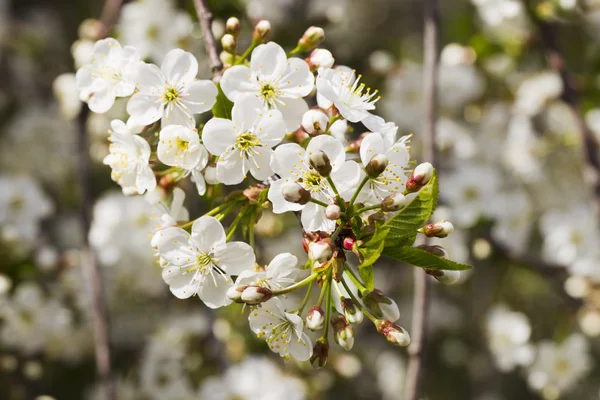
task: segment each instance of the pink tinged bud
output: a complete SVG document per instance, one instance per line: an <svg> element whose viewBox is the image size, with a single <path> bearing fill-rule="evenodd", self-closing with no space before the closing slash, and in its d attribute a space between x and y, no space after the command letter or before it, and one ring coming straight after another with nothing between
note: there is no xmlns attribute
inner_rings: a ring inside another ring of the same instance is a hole
<svg viewBox="0 0 600 400"><path fill-rule="evenodd" d="M305 32L301 38L298 43L298 47L299 47L301 51L307 51L312 49L318 45L323 41L325 37L325 33L323 29L319 27L311 26Z"/></svg>
<svg viewBox="0 0 600 400"><path fill-rule="evenodd" d="M253 41L257 43L263 43L269 34L271 30L271 26L270 22L265 20L260 20L255 27L253 34Z"/></svg>
<svg viewBox="0 0 600 400"><path fill-rule="evenodd" d="M333 250L331 244L329 240L324 239L317 242L311 242L309 245L309 250L308 255L310 259L316 262L321 263L325 263L330 260L333 255Z"/></svg>
<svg viewBox="0 0 600 400"><path fill-rule="evenodd" d="M258 286L249 286L241 293L241 300L245 303L249 305L256 305L269 300L274 295L270 289Z"/></svg>
<svg viewBox="0 0 600 400"><path fill-rule="evenodd" d="M384 172L389 162L388 158L383 154L377 154L373 156L365 168L367 175L372 178L377 178L380 174Z"/></svg>
<svg viewBox="0 0 600 400"><path fill-rule="evenodd" d="M445 238L454 231L454 227L452 223L448 221L441 221L434 224L428 224L423 227L420 231L428 237L432 237Z"/></svg>
<svg viewBox="0 0 600 400"><path fill-rule="evenodd" d="M438 245L421 245L416 247L419 248L439 257L446 257L447 253L443 247Z"/></svg>
<svg viewBox="0 0 600 400"><path fill-rule="evenodd" d="M307 133L312 134L319 134L324 132L327 130L329 122L329 117L325 113L320 110L313 109L308 111L303 115L302 120L302 126Z"/></svg>
<svg viewBox="0 0 600 400"><path fill-rule="evenodd" d="M325 49L314 49L307 59L307 61L313 71L319 68L330 68L334 66L335 60L330 51Z"/></svg>
<svg viewBox="0 0 600 400"><path fill-rule="evenodd" d="M334 338L337 344L345 350L351 350L354 344L354 334L352 328L344 316L340 314L335 314L331 319L331 324L334 331Z"/></svg>
<svg viewBox="0 0 600 400"><path fill-rule="evenodd" d="M227 20L226 25L226 31L227 33L232 35L237 38L239 35L241 29L241 25L239 19L235 17L231 17Z"/></svg>
<svg viewBox="0 0 600 400"><path fill-rule="evenodd" d="M339 219L341 215L341 211L340 207L334 204L330 204L332 205L327 206L325 210L325 214L327 218L331 220L335 220Z"/></svg>
<svg viewBox="0 0 600 400"><path fill-rule="evenodd" d="M431 163L426 162L418 165L414 170L412 175L407 182L406 187L408 192L415 192L428 183L432 179L434 169Z"/></svg>
<svg viewBox="0 0 600 400"><path fill-rule="evenodd" d="M344 298L341 303L345 318L351 324L358 324L362 322L364 317L363 313L357 306L353 300L351 299Z"/></svg>
<svg viewBox="0 0 600 400"><path fill-rule="evenodd" d="M426 269L425 272L433 277L441 283L447 285L452 285L456 283L460 278L460 271L452 270L436 270Z"/></svg>
<svg viewBox="0 0 600 400"><path fill-rule="evenodd" d="M325 321L325 315L323 310L317 306L313 306L309 311L306 317L306 327L313 331L317 331L322 329L324 325Z"/></svg>
<svg viewBox="0 0 600 400"><path fill-rule="evenodd" d="M286 201L303 205L308 203L311 197L309 192L302 187L298 184L294 182L285 182L282 186L281 190L283 196Z"/></svg>
<svg viewBox="0 0 600 400"><path fill-rule="evenodd" d="M234 285L229 288L226 293L226 296L230 299L237 303L245 303L242 299L242 293L247 287L248 289L248 285Z"/></svg>
<svg viewBox="0 0 600 400"><path fill-rule="evenodd" d="M313 353L310 359L311 365L315 368L321 368L326 365L328 358L329 346L325 338L319 338L315 343L313 349Z"/></svg>
<svg viewBox="0 0 600 400"><path fill-rule="evenodd" d="M410 345L410 337L408 333L405 329L398 325L394 324L389 321L385 320L376 320L375 323L378 332L384 335L389 342L395 345L403 347Z"/></svg>
<svg viewBox="0 0 600 400"><path fill-rule="evenodd" d="M235 54L237 45L237 39L231 34L226 34L222 37L221 42L224 51L233 54Z"/></svg>
<svg viewBox="0 0 600 400"><path fill-rule="evenodd" d="M382 202L382 211L391 212L398 211L405 207L408 202L406 196L400 193L396 193L386 197Z"/></svg>
<svg viewBox="0 0 600 400"><path fill-rule="evenodd" d="M312 168L313 168L323 177L328 177L332 171L332 167L328 156L322 151L318 151L313 153L309 157L309 162Z"/></svg>
<svg viewBox="0 0 600 400"><path fill-rule="evenodd" d="M355 239L350 237L346 237L343 241L343 248L348 251L352 251L354 243L355 243Z"/></svg>

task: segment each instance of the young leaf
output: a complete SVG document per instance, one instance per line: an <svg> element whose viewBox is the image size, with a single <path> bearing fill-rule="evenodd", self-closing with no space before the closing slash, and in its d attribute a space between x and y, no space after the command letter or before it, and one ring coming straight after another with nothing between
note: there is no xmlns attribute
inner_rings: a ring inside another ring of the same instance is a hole
<svg viewBox="0 0 600 400"><path fill-rule="evenodd" d="M216 102L212 109L213 115L218 118L231 119L231 111L233 107L233 103L228 99L222 90L218 81L216 84L218 91Z"/></svg>
<svg viewBox="0 0 600 400"><path fill-rule="evenodd" d="M416 239L417 229L421 228L428 220L434 211L437 204L438 196L438 185L437 172L434 171L432 178L418 193L416 197L403 209L392 218L384 224L385 228L389 229L389 233L386 239L385 247L393 248L412 245Z"/></svg>
<svg viewBox="0 0 600 400"><path fill-rule="evenodd" d="M407 263L418 267L430 269L457 270L462 270L471 269L472 266L455 262L432 254L422 249L405 246L403 247L386 247L383 252L384 255L393 259Z"/></svg>
<svg viewBox="0 0 600 400"><path fill-rule="evenodd" d="M360 275L367 288L371 291L374 289L374 278L372 269L372 265L376 262L384 249L386 238L388 234L388 230L382 226L376 225L373 235L369 241L364 245L357 248L357 250L361 257L361 262L358 267Z"/></svg>

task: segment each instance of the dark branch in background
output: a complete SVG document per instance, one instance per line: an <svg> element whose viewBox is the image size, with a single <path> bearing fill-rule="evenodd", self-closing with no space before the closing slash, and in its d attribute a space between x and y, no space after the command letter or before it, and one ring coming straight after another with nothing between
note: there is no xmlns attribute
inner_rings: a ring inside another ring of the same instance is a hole
<svg viewBox="0 0 600 400"><path fill-rule="evenodd" d="M223 65L220 59L216 41L211 29L213 18L213 16L208 7L205 0L194 0L195 8L201 27L203 35L205 46L209 59L211 72L213 79L221 74L223 67Z"/></svg>
<svg viewBox="0 0 600 400"><path fill-rule="evenodd" d="M425 105L425 120L423 136L423 160L435 164L434 138L437 119L437 93L439 20L437 0L424 0L425 11L424 16L424 83ZM426 273L420 268L414 267L414 287L413 312L411 330L412 341L408 349L409 358L405 386L405 400L416 400L420 397L424 357L424 346L426 339L426 324L429 304L430 290L430 281Z"/></svg>
<svg viewBox="0 0 600 400"><path fill-rule="evenodd" d="M90 112L88 107L84 104L77 121L77 147L79 183L81 192L80 207L80 222L83 238L83 247L81 253L81 259L89 286L91 296L92 328L93 326L96 365L96 372L100 382L102 399L111 400L116 398L114 385L112 379L109 339L109 328L107 308L103 282L94 252L90 245L88 236L91 224L91 217L93 201L92 194L92 182L91 169L92 163L90 159L87 126L88 119ZM107 36L109 32L117 21L123 0L106 0L101 16L102 31L99 39Z"/></svg>
<svg viewBox="0 0 600 400"><path fill-rule="evenodd" d="M567 67L565 58L562 54L558 40L555 25L549 22L540 19L536 14L530 0L525 0L526 7L530 16L537 26L543 43L545 47L546 58L549 65L552 69L560 75L563 85L562 100L568 105L575 119L577 127L582 143L586 165L586 169L584 172L584 177L587 183L593 191L595 198L596 211L600 211L600 161L598 157L598 144L593 134L586 125L579 109L579 95L573 83L573 79Z"/></svg>

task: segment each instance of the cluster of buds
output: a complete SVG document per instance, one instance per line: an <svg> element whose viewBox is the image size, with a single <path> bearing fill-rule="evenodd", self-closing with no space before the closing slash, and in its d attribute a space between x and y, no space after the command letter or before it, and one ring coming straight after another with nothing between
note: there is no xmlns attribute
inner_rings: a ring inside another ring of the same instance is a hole
<svg viewBox="0 0 600 400"><path fill-rule="evenodd" d="M268 288L260 286L252 285L236 285L229 288L226 293L226 296L233 301L237 303L241 303L251 305L257 305L267 301L273 297L273 292Z"/></svg>
<svg viewBox="0 0 600 400"><path fill-rule="evenodd" d="M417 192L430 181L433 176L434 169L431 163L426 162L419 165L415 168L412 175L408 180L406 186L406 190L408 193Z"/></svg>
<svg viewBox="0 0 600 400"><path fill-rule="evenodd" d="M331 318L331 325L333 329L334 333L334 338L337 344L345 350L351 350L354 344L354 335L353 330L350 324L344 315L337 313Z"/></svg>

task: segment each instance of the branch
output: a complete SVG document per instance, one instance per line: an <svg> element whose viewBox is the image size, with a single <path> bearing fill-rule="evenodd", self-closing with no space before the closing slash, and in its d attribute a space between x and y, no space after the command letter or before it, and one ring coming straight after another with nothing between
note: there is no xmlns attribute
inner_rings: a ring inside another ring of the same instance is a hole
<svg viewBox="0 0 600 400"><path fill-rule="evenodd" d="M220 60L216 41L211 28L213 19L213 15L209 10L205 0L194 0L196 12L202 29L205 46L209 59L211 72L213 79L221 75L223 67L221 60Z"/></svg>
<svg viewBox="0 0 600 400"><path fill-rule="evenodd" d="M425 120L423 142L423 159L435 165L435 159L434 138L437 119L437 86L438 64L438 39L439 21L437 0L424 0L425 9L424 22L424 81L425 103ZM424 345L426 338L426 323L429 303L430 281L426 273L420 268L414 268L414 290L413 311L411 331L412 341L408 351L409 355L407 373L405 384L405 400L416 400L420 397L424 355Z"/></svg>
<svg viewBox="0 0 600 400"><path fill-rule="evenodd" d="M566 62L559 45L555 27L552 23L541 20L536 14L529 1L525 1L530 16L537 26L543 43L546 48L546 58L550 68L559 74L563 85L563 92L561 96L562 100L568 105L575 119L583 147L586 166L586 171L584 171L584 178L594 193L597 212L600 211L600 160L598 156L598 144L593 134L586 125L579 109L579 94L573 83L573 79L567 67Z"/></svg>

